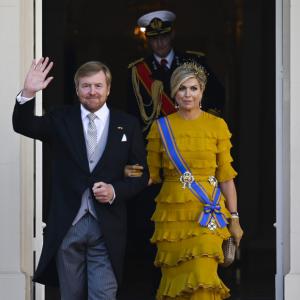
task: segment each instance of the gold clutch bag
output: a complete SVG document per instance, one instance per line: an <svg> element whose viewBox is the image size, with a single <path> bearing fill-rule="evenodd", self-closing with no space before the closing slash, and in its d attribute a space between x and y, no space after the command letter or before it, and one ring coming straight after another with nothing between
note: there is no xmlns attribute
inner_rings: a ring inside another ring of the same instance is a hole
<svg viewBox="0 0 300 300"><path fill-rule="evenodd" d="M219 265L223 267L227 267L229 266L234 262L236 249L236 245L233 237L231 237L228 239L223 241L222 247L224 256L224 262Z"/></svg>

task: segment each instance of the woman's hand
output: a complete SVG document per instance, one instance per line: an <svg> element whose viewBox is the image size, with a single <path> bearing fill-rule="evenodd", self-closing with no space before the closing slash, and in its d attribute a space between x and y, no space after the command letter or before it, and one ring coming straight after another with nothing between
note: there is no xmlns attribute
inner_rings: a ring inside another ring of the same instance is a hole
<svg viewBox="0 0 300 300"><path fill-rule="evenodd" d="M140 165L136 164L137 165L126 165L124 169L124 176L127 177L141 177L143 173L144 167Z"/></svg>
<svg viewBox="0 0 300 300"><path fill-rule="evenodd" d="M239 247L240 241L243 235L243 231L241 227L239 222L239 218L231 218L229 222L228 228L235 241L237 247Z"/></svg>

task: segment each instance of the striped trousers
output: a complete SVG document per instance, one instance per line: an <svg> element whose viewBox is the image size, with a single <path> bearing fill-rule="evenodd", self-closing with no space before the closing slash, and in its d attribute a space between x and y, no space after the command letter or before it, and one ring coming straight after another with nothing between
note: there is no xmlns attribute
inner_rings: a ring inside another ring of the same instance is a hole
<svg viewBox="0 0 300 300"><path fill-rule="evenodd" d="M63 240L56 257L56 262L58 273L61 297L62 300L115 300L117 291L117 282L111 264L98 221L91 215L87 212L76 224L71 227Z"/></svg>

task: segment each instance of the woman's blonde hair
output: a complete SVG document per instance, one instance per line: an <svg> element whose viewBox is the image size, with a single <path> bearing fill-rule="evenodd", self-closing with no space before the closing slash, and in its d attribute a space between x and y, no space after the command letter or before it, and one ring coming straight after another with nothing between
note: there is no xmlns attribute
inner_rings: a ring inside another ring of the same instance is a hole
<svg viewBox="0 0 300 300"><path fill-rule="evenodd" d="M205 68L200 65L194 62L185 62L174 70L170 80L171 93L171 97L174 98L182 83L187 80L191 78L194 78L198 80L201 89L204 90L207 82L207 74Z"/></svg>

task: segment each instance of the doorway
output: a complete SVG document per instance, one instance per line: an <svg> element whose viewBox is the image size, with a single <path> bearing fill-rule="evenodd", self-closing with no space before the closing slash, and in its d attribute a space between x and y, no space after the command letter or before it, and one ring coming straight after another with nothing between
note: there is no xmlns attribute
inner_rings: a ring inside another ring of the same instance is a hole
<svg viewBox="0 0 300 300"><path fill-rule="evenodd" d="M73 85L73 75L78 66L89 60L101 60L109 65L113 73L112 92L109 100L112 107L126 110L127 64L147 54L143 41L134 35L135 22L139 16L148 11L159 9L170 9L177 15L176 28L176 48L180 50L191 50L205 52L208 63L226 88L226 107L224 115L232 133L234 166L239 174L236 181L239 201L239 211L245 234L241 246L238 259L233 266L228 269L220 270L221 276L232 291L231 299L256 300L275 300L276 245L274 228L276 199L275 192L275 1L245 0L178 1L180 0L151 1L143 0L113 1L54 0L43 3L43 53L55 61L53 73L55 79L44 94L44 107L46 111L57 105L70 104L76 101ZM136 285L137 272L148 272L139 268L138 262L132 259L132 255L125 270L126 287L122 291L121 300L153 300L150 290L154 286L144 273L144 281ZM43 191L44 195L43 212L45 222L49 205L49 174L50 170L48 149L44 148L43 153ZM46 299L59 299L57 290L46 287ZM145 290L149 290L145 296Z"/></svg>

